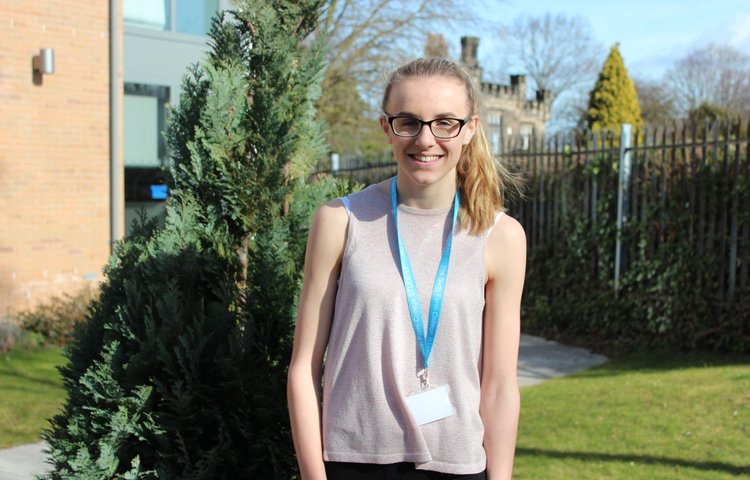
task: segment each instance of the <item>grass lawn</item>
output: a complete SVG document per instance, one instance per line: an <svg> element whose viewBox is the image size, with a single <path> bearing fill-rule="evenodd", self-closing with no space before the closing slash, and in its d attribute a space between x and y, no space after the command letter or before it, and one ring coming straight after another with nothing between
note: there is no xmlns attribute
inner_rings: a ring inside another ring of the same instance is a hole
<svg viewBox="0 0 750 480"><path fill-rule="evenodd" d="M750 478L750 357L726 357L717 355L631 354L594 369L522 389L522 408L514 479L598 479L711 479ZM41 350L16 351L0 356L0 448L37 441L49 418L59 410L65 396L55 365L64 360L60 347Z"/></svg>
<svg viewBox="0 0 750 480"><path fill-rule="evenodd" d="M60 346L42 349L28 350L17 350L0 354L0 448L4 448L38 441L42 430L48 426L47 419L60 411L66 394L55 366L65 361Z"/></svg>
<svg viewBox="0 0 750 480"><path fill-rule="evenodd" d="M514 478L521 479L711 479L750 478L750 357L725 357L717 355L631 354L589 371L522 389L522 410L518 436Z"/></svg>

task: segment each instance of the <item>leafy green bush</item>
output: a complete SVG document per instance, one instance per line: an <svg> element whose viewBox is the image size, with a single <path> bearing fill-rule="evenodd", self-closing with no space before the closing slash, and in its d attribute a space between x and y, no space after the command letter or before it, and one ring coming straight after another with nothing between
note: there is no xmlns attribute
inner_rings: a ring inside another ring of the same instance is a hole
<svg viewBox="0 0 750 480"><path fill-rule="evenodd" d="M94 297L94 291L89 288L85 288L74 294L65 294L55 297L31 310L18 313L18 320L24 330L38 334L42 337L45 343L59 345L66 345L73 337L73 333L77 325L84 321L91 301Z"/></svg>
<svg viewBox="0 0 750 480"><path fill-rule="evenodd" d="M584 120L592 130L617 128L624 123L629 123L639 127L643 124L640 107L634 83L629 76L622 57L619 51L619 43L611 47L610 52L602 67L597 81L590 93L588 107L584 115Z"/></svg>
<svg viewBox="0 0 750 480"><path fill-rule="evenodd" d="M237 1L237 10L214 19L209 36L211 51L203 65L192 67L184 80L179 104L171 113L166 135L172 159L166 220L162 227L143 218L134 224L132 235L118 245L107 269L99 296L66 351L68 362L61 370L68 397L62 412L52 419L50 429L44 434L53 470L45 478L52 480L105 479L293 479L296 466L285 399L286 368L289 362L306 239L315 206L342 193L343 185L329 177L307 180L312 166L325 156L324 130L314 109L324 68L323 38L310 39L324 3L319 0Z"/></svg>
<svg viewBox="0 0 750 480"><path fill-rule="evenodd" d="M621 232L624 249L622 274L616 296L614 284L617 197L614 191L604 191L597 197L596 222L583 209L571 208L566 211L556 232L530 249L523 307L524 327L526 331L583 342L616 351L626 351L641 348L668 348L750 352L750 286L738 283L733 296L727 290L727 259L722 258L721 247L731 242L731 231L711 222L710 212L701 221L696 218L696 196L705 196L708 210L731 212L732 201L741 206L750 198L747 176L730 185L719 161L694 170L689 178L669 179L674 184L656 204L633 215ZM575 172L579 179L596 179L600 185L609 185L616 174L615 167L602 162L596 170ZM564 199L570 205L582 205L582 189L569 188ZM750 211L739 211L736 216L738 232L750 225ZM738 246L740 253L749 246L746 241ZM747 169L747 160L743 158L741 169ZM649 188L636 183L635 188Z"/></svg>
<svg viewBox="0 0 750 480"><path fill-rule="evenodd" d="M9 351L14 348L21 337L22 333L21 328L17 325L6 320L7 321L0 321L0 353Z"/></svg>
<svg viewBox="0 0 750 480"><path fill-rule="evenodd" d="M0 353L7 352L16 349L33 349L43 347L49 344L46 338L38 333L25 330L13 321L4 320L0 322Z"/></svg>

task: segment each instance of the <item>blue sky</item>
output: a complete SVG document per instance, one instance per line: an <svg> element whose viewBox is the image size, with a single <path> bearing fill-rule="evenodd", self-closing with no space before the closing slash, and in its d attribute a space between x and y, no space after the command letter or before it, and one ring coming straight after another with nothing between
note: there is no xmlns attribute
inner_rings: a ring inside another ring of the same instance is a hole
<svg viewBox="0 0 750 480"><path fill-rule="evenodd" d="M595 39L600 42L606 51L616 42L620 42L620 51L630 72L644 78L658 79L672 63L694 49L711 43L728 44L750 56L750 0L589 0L485 0L483 10L493 12L483 17L502 23L511 23L519 14L539 15L549 12L555 14L561 13L570 16L581 16L589 20ZM496 46L491 39L491 31L471 33L481 37L479 52L480 63L485 66L492 62L490 55Z"/></svg>

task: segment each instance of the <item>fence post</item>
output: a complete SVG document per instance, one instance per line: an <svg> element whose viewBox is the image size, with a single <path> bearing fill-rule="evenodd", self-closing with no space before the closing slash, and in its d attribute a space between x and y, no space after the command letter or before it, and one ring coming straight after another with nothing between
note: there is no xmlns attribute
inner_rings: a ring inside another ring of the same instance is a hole
<svg viewBox="0 0 750 480"><path fill-rule="evenodd" d="M340 167L340 158L339 154L334 152L335 153L331 153L331 172L335 174L336 173L337 173Z"/></svg>
<svg viewBox="0 0 750 480"><path fill-rule="evenodd" d="M629 203L628 188L630 184L631 176L631 157L632 135L632 124L623 124L621 128L619 160L619 166L618 170L619 176L617 196L616 243L614 277L614 288L615 298L618 298L619 292L619 286L622 263L623 252L622 237L622 229L624 224L627 220L629 211Z"/></svg>

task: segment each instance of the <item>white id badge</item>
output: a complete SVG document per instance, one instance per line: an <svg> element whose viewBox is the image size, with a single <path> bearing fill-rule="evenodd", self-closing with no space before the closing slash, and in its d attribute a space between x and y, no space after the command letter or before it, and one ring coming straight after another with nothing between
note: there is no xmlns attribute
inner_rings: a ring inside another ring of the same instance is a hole
<svg viewBox="0 0 750 480"><path fill-rule="evenodd" d="M451 403L449 397L449 389L448 385L443 385L432 389L426 390L410 395L405 398L408 407L411 413L419 425L423 425L452 416L456 413L455 409Z"/></svg>

